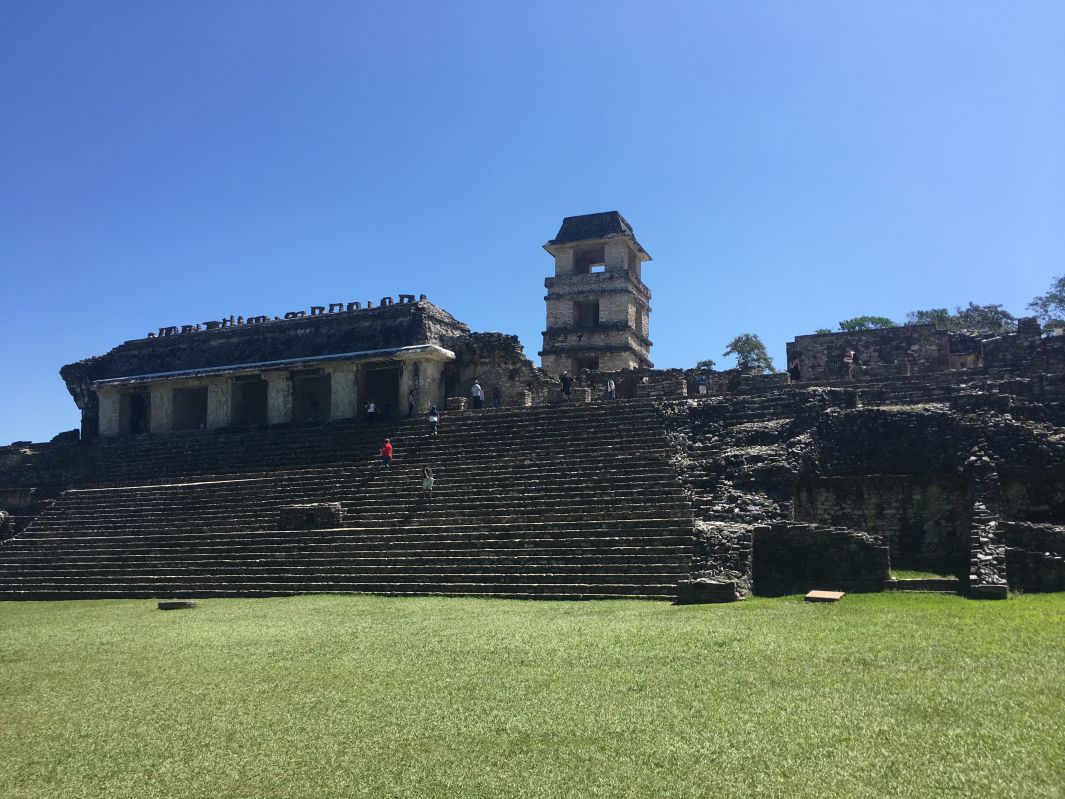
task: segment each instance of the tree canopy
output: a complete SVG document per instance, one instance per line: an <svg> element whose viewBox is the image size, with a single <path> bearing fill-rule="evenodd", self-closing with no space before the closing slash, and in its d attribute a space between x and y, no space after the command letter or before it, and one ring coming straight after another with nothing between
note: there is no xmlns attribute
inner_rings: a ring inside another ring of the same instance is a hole
<svg viewBox="0 0 1065 799"><path fill-rule="evenodd" d="M706 369L711 370L714 368L715 362L712 358L707 358L697 362L695 366L698 369Z"/></svg>
<svg viewBox="0 0 1065 799"><path fill-rule="evenodd" d="M971 302L965 307L958 306L953 313L945 308L930 309L910 312L907 316L907 325L932 324L943 330L979 335L994 336L1014 332L1017 326L1017 319L1009 312L1003 309L1001 304L977 305Z"/></svg>
<svg viewBox="0 0 1065 799"><path fill-rule="evenodd" d="M1044 330L1049 330L1060 327L1065 327L1065 275L1054 279L1048 292L1035 298L1027 307L1034 312L1043 325Z"/></svg>
<svg viewBox="0 0 1065 799"><path fill-rule="evenodd" d="M848 332L871 329L878 329L896 327L899 325L889 318L881 316L864 315L842 321L838 324L841 331Z"/></svg>
<svg viewBox="0 0 1065 799"><path fill-rule="evenodd" d="M737 336L731 340L722 356L727 357L735 355L737 359L737 366L742 369L749 369L753 367L758 367L773 372L777 372L763 342L757 334L745 333Z"/></svg>

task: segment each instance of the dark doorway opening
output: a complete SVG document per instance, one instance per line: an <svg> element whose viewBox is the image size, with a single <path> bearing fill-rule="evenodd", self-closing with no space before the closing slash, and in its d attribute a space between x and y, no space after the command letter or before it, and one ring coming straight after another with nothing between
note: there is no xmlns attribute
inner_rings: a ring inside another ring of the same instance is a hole
<svg viewBox="0 0 1065 799"><path fill-rule="evenodd" d="M233 425L242 427L266 425L267 419L267 382L259 377L236 379L233 384L231 417Z"/></svg>
<svg viewBox="0 0 1065 799"><path fill-rule="evenodd" d="M599 302L596 300L592 301L574 301L574 317L575 327L582 329L594 328L599 326L600 316Z"/></svg>
<svg viewBox="0 0 1065 799"><path fill-rule="evenodd" d="M150 432L150 415L151 405L149 392L139 392L120 395L120 433L124 435L135 435Z"/></svg>
<svg viewBox="0 0 1065 799"><path fill-rule="evenodd" d="M598 356L575 356L573 359L573 367L575 371L579 371L585 369L592 371L597 371L599 368L599 360Z"/></svg>
<svg viewBox="0 0 1065 799"><path fill-rule="evenodd" d="M206 427L207 417L207 387L195 388L174 389L173 394L173 430L181 430L201 429Z"/></svg>
<svg viewBox="0 0 1065 799"><path fill-rule="evenodd" d="M327 374L293 375L293 421L300 422L323 423L329 420L331 412L331 375Z"/></svg>
<svg viewBox="0 0 1065 799"><path fill-rule="evenodd" d="M637 387L639 383L639 379L634 375L630 375L616 381L618 397L625 399L635 399L637 396Z"/></svg>
<svg viewBox="0 0 1065 799"><path fill-rule="evenodd" d="M398 415L401 407L399 395L400 375L400 365L383 365L381 366L370 366L361 370L359 398L363 402L373 400L378 407L378 412L387 415ZM407 406L403 405L404 412Z"/></svg>

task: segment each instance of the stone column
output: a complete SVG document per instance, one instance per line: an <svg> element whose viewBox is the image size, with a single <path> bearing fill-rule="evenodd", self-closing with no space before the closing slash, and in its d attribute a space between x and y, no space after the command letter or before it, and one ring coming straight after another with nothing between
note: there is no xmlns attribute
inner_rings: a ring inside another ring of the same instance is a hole
<svg viewBox="0 0 1065 799"><path fill-rule="evenodd" d="M401 363L399 386L399 397L398 416L407 417L408 395L412 389L415 393L415 413L419 413L424 400L422 396L423 392L421 384L421 361L407 360Z"/></svg>
<svg viewBox="0 0 1065 799"><path fill-rule="evenodd" d="M572 275L574 273L575 257L575 252L571 247L563 250L557 251L555 256L556 276L560 277Z"/></svg>
<svg viewBox="0 0 1065 799"><path fill-rule="evenodd" d="M99 436L104 437L113 437L119 435L120 429L120 395L117 390L109 387L101 387L97 392L99 399Z"/></svg>
<svg viewBox="0 0 1065 799"><path fill-rule="evenodd" d="M267 418L268 424L278 424L290 422L292 418L293 408L293 388L287 371L281 372L269 372L262 375L267 382Z"/></svg>
<svg viewBox="0 0 1065 799"><path fill-rule="evenodd" d="M420 362L420 373L419 388L416 398L416 413L426 414L430 407L435 404L439 408L443 408L446 402L444 379L444 371L445 361L429 360Z"/></svg>
<svg viewBox="0 0 1065 799"><path fill-rule="evenodd" d="M173 387L166 383L151 385L151 416L150 433L163 433L171 431L173 427Z"/></svg>
<svg viewBox="0 0 1065 799"><path fill-rule="evenodd" d="M232 406L233 384L231 378L226 377L215 380L208 383L207 409L207 428L211 429L229 427L232 423Z"/></svg>
<svg viewBox="0 0 1065 799"><path fill-rule="evenodd" d="M355 377L357 367L353 364L339 364L330 367L331 391L330 420L355 418L356 414L357 402L357 393Z"/></svg>

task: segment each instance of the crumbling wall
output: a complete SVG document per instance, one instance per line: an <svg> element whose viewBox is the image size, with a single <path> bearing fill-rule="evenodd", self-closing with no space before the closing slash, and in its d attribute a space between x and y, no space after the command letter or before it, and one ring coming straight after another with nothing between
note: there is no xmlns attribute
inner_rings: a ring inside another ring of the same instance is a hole
<svg viewBox="0 0 1065 799"><path fill-rule="evenodd" d="M901 327L798 336L786 345L788 366L798 361L802 381L847 379L848 371L843 359L847 349L855 352L856 371L862 368L877 368L881 374L923 374L950 370L951 364L949 334L931 325L906 325Z"/></svg>
<svg viewBox="0 0 1065 799"><path fill-rule="evenodd" d="M875 476L812 478L797 488L794 517L799 521L863 530L883 538L890 548L892 564L900 567L947 571L959 575L965 573L969 557L969 501L967 481L955 474L942 475L906 476Z"/></svg>
<svg viewBox="0 0 1065 799"><path fill-rule="evenodd" d="M1000 526L1000 535L1006 547L1007 575L1010 589L1031 592L1065 591L1065 526L1011 521L1003 521Z"/></svg>
<svg viewBox="0 0 1065 799"><path fill-rule="evenodd" d="M1025 370L1032 362L1036 360L1040 350L1041 329L1036 318L1029 317L1018 320L1017 333L982 340L982 366L989 371L1012 370Z"/></svg>
<svg viewBox="0 0 1065 799"><path fill-rule="evenodd" d="M895 408L862 408L845 411L831 409L820 417L817 424L816 437L821 471L827 474L925 475L951 473L959 466L959 436L955 416L944 407L911 406Z"/></svg>
<svg viewBox="0 0 1065 799"><path fill-rule="evenodd" d="M1021 521L1057 524L1065 524L1065 465L1038 469L1020 467L999 469L1002 491L1003 515L1007 518Z"/></svg>
<svg viewBox="0 0 1065 799"><path fill-rule="evenodd" d="M753 589L756 594L771 596L805 592L815 589L841 590L854 592L881 591L890 576L890 558L887 544L879 537L852 530L781 521L753 527Z"/></svg>
<svg viewBox="0 0 1065 799"><path fill-rule="evenodd" d="M498 388L502 394L502 406L521 406L528 397L532 404L544 404L557 392L558 382L542 370L534 366L526 356L517 336L489 332L468 334L443 339L443 346L455 352L456 360L446 365L444 375L446 396L469 398L473 381L478 379L485 393L486 406L492 406L493 389Z"/></svg>

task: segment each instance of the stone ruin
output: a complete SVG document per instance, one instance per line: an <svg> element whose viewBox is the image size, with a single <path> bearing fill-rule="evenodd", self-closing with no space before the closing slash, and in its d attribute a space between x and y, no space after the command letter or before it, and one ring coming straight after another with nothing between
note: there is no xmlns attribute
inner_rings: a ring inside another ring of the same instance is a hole
<svg viewBox="0 0 1065 799"><path fill-rule="evenodd" d="M1044 337L1033 320L1022 320L1016 333L992 338L949 334L926 325L798 337L787 345L791 375L652 368L647 324L650 296L639 271L649 257L620 213L569 217L545 248L553 257L541 369L527 360L515 336L475 332L424 297L312 306L311 312L169 328L60 370L82 414L81 427L43 444L20 442L0 452L0 598L135 596L254 596L323 591L547 597L645 596L708 603L821 589L868 591L934 588L994 599L1019 591L1065 591L1065 337ZM373 467L384 435L396 445L394 467L386 477ZM421 468L429 465L439 479L431 501L420 498ZM445 410L440 436L429 436L424 415L431 404ZM476 378L486 390L485 409L469 410L469 388ZM940 579L895 580L892 568L936 573ZM379 413L365 416L371 398Z"/></svg>

